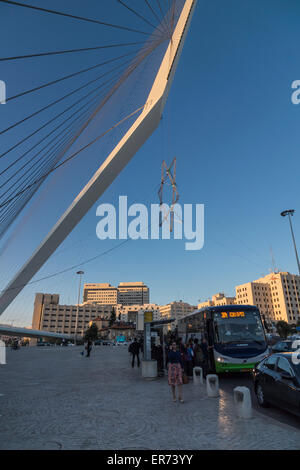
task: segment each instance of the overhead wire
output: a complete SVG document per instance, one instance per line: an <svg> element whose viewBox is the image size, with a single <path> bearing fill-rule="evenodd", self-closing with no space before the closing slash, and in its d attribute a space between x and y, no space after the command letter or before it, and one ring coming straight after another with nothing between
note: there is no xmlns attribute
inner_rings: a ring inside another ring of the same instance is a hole
<svg viewBox="0 0 300 470"><path fill-rule="evenodd" d="M116 250L133 239L129 238L124 240L117 245L106 250L92 257L70 267L64 269L60 271L42 277L36 280L31 281L25 284L12 288L0 290L0 293L6 292L17 289L37 283L46 280L56 277L67 272L69 272L81 266L88 264L93 261L111 252ZM159 186L160 185L156 185L156 187L150 192L156 192ZM152 226L154 222L148 223L147 230Z"/></svg>
<svg viewBox="0 0 300 470"><path fill-rule="evenodd" d="M162 19L166 26L166 28L169 33L169 34L171 38L171 32L170 27L165 18L165 15L163 11L159 0L156 0L157 3L162 17Z"/></svg>
<svg viewBox="0 0 300 470"><path fill-rule="evenodd" d="M72 130L66 133L62 140L63 144L58 146L59 153L58 157L55 151L50 154L42 163L38 168L34 170L30 176L25 179L15 190L19 188L24 186L28 181L34 177L42 176L46 172L45 168L49 167L48 163L51 162L52 155L54 159L52 165L53 167L59 160L63 152L65 144L68 144L69 140L72 139ZM21 201L19 208L18 208L17 204L22 194L20 191L16 199L16 202L13 202L11 210L8 209L10 208L4 207L4 213L2 212L2 220L0 220L2 223L2 228L0 233L0 237L4 233L3 230L6 230L13 221L15 216L18 215L24 206L24 202ZM86 114L89 113L90 109L86 111L74 120L75 121L79 120L82 121L82 118L86 119ZM3 216L6 215L6 220L10 215L11 219L8 222L4 228L3 225ZM33 196L34 192L30 192L25 201L25 205L29 199ZM50 150L45 154L41 156L39 160L43 157L47 156L50 151L53 147L53 145ZM93 110L93 105L89 107ZM40 185L43 182L40 179ZM11 213L7 214L8 210L10 212ZM38 187L34 189L37 190L39 186ZM7 190L5 194L7 194Z"/></svg>
<svg viewBox="0 0 300 470"><path fill-rule="evenodd" d="M56 100L41 108L37 111L29 115L13 125L12 125L3 131L0 131L0 135L14 128L28 120L36 116L42 112L57 104L61 102L95 82L124 66L127 65L131 62L131 58L123 63L117 66L102 74L94 79L90 80L84 84ZM26 137L22 139L4 152L0 154L0 158L4 158L3 157L40 131L59 117L67 111L65 109L64 111L55 116L33 132ZM103 83L106 84L109 80Z"/></svg>
<svg viewBox="0 0 300 470"><path fill-rule="evenodd" d="M111 85L115 80L119 79L120 75L121 74L117 74L117 75L102 83L98 86L82 97L57 115L29 136L31 137L49 124L53 122L67 112L73 108L89 96L105 86L105 85L109 84ZM77 109L70 117L63 121L55 128L40 140L24 153L11 163L4 169L0 172L0 176L1 176L14 166L39 145L51 135L74 115L79 111ZM23 139L19 144L23 143L27 139ZM103 95L103 89L101 93ZM16 149L16 144L15 147Z"/></svg>
<svg viewBox="0 0 300 470"><path fill-rule="evenodd" d="M160 25L161 21L161 20L158 15L152 7L148 0L144 0L146 4L154 16L157 20Z"/></svg>
<svg viewBox="0 0 300 470"><path fill-rule="evenodd" d="M89 67L85 68L81 70L68 75L64 76L52 81L48 82L47 83L22 92L16 95L9 97L6 98L6 102L8 102L21 97L40 90L45 88L56 84L79 75L95 69L102 66L106 65L115 61L133 54L131 51L130 53L111 59L105 61Z"/></svg>
<svg viewBox="0 0 300 470"><path fill-rule="evenodd" d="M3 207L13 200L20 194L29 189L41 180L45 179L48 175L62 166L74 158L80 153L88 148L96 142L105 136L106 134L114 129L121 124L126 120L130 118L143 109L145 105L143 105L131 113L116 124L106 131L98 136L80 149L67 158L51 170L40 178L29 185L24 189L8 200L7 200L0 204L0 208Z"/></svg>
<svg viewBox="0 0 300 470"><path fill-rule="evenodd" d="M124 74L119 81L113 88L108 95L100 104L94 112L80 130L73 138L66 148L63 153L65 153L72 145L78 137L88 125L93 118L116 91L121 85L128 77L137 67L157 46L162 40L158 42L153 44L145 50L143 55L137 56L136 60L131 65ZM33 187L38 188L37 184L54 170L50 170L47 174L43 176L36 181L27 186L27 187L10 198L0 205L1 208L8 204L15 199L21 194ZM24 207L23 203L21 206ZM97 138L95 141L99 139ZM92 144L90 143L88 146Z"/></svg>
<svg viewBox="0 0 300 470"><path fill-rule="evenodd" d="M156 28L156 26L154 25L143 16L140 14L135 10L127 5L124 1L120 0L117 0L120 4L134 14L145 22L149 25L153 27L154 28ZM164 33L164 32L162 29L161 31L158 25L157 28L157 29Z"/></svg>
<svg viewBox="0 0 300 470"><path fill-rule="evenodd" d="M25 59L41 57L48 56L65 54L83 52L88 51L92 51L96 50L113 48L118 47L126 47L134 45L139 45L144 44L144 41L140 41L138 42L124 43L102 46L98 46L83 48L72 49L70 50L52 51L40 53L22 55L18 56L4 57L0 58L0 62Z"/></svg>
<svg viewBox="0 0 300 470"><path fill-rule="evenodd" d="M47 168L52 167L58 161L57 156L57 150L62 151L64 147L68 142L68 141L73 135L69 136L72 131L68 131L60 141L53 146L43 155L44 159L40 167L36 168L33 173L29 176L18 186L17 186L16 190L20 187L24 187L24 185L34 177L39 177L45 172ZM3 231L7 229L9 225L13 222L14 218L18 215L24 206L28 202L29 198L33 196L34 192L32 190L28 197L21 200L21 204L18 206L18 201L22 196L21 192L15 199L13 203L10 207L6 207L7 210L1 213L1 217L0 223L2 223L1 230L1 234L3 234ZM8 222L4 228L3 225L7 220L8 218ZM52 163L52 156L55 159ZM55 149L52 151L53 147ZM43 182L41 180L40 184Z"/></svg>
<svg viewBox="0 0 300 470"><path fill-rule="evenodd" d="M3 3L35 10L41 12L67 17L87 22L89 22L105 26L114 28L128 31L142 34L148 36L150 32L146 32L134 29L119 25L109 23L94 19L88 18L83 17L62 12L54 10L47 9L19 2L8 0L0 0L1 3Z"/></svg>
<svg viewBox="0 0 300 470"><path fill-rule="evenodd" d="M56 135L41 149L34 155L21 167L12 175L1 185L0 184L0 189L7 185L15 176L27 166L31 164L36 157L44 150L54 141L65 131L69 129L72 125L84 115L84 117L89 110L89 108L87 112L86 110L76 118L65 128L61 132ZM88 105L100 97L97 95L94 97L73 113L54 130L56 130L68 121L77 114ZM6 193L19 181L18 179L12 186L6 189ZM36 165L33 163L32 167L25 172L21 178L26 175L28 171ZM2 198L3 194L0 194L0 199ZM43 157L41 155L40 159Z"/></svg>

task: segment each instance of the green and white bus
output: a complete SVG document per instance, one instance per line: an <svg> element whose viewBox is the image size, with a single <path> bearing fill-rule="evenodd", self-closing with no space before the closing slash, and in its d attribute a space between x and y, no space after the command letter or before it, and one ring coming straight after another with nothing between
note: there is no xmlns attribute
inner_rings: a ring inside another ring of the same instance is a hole
<svg viewBox="0 0 300 470"><path fill-rule="evenodd" d="M268 355L268 348L264 329L260 313L256 306L246 305L226 305L222 306L205 307L192 313L178 321L178 334L186 343L191 337L206 338L209 346L209 369L215 373L248 371L253 369L255 365Z"/></svg>

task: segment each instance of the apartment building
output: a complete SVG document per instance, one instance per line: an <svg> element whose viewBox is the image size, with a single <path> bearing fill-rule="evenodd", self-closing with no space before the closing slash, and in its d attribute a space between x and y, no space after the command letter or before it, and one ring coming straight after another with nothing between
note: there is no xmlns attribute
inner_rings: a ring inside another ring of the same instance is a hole
<svg viewBox="0 0 300 470"><path fill-rule="evenodd" d="M212 300L208 300L200 303L198 305L198 309L200 309L204 307L216 306L223 305L231 305L236 303L236 298L227 296L223 293L218 293L212 296Z"/></svg>
<svg viewBox="0 0 300 470"><path fill-rule="evenodd" d="M123 322L129 322L136 323L137 319L137 314L141 312L151 312L153 315L153 320L159 320L160 318L160 310L158 305L156 304L145 304L141 305L128 305L122 306L122 305L117 307L116 312L117 318L121 320Z"/></svg>
<svg viewBox="0 0 300 470"><path fill-rule="evenodd" d="M149 300L150 296L149 289L143 282L120 282L118 288L118 304L127 305L140 305L149 304Z"/></svg>
<svg viewBox="0 0 300 470"><path fill-rule="evenodd" d="M118 304L131 306L149 304L149 288L142 282L120 282L118 287L111 286L109 283L104 283L84 284L83 295L83 303L97 303L101 305L108 305L117 306Z"/></svg>
<svg viewBox="0 0 300 470"><path fill-rule="evenodd" d="M35 297L32 327L34 329L59 333L74 334L75 332L77 310L78 308L78 324L77 331L78 335L83 334L89 326L90 322L99 317L104 318L109 318L112 310L110 305L89 304L75 305L59 305L59 294L52 295L50 294L37 293Z"/></svg>
<svg viewBox="0 0 300 470"><path fill-rule="evenodd" d="M255 305L259 308L261 313L265 315L269 320L276 321L283 320L289 323L296 323L300 318L300 276L284 272L276 272L251 282L236 286L236 295L237 303L244 304L250 304Z"/></svg>
<svg viewBox="0 0 300 470"><path fill-rule="evenodd" d="M162 319L174 318L175 320L171 325L171 329L175 329L178 324L178 320L179 320L190 313L191 313L198 308L196 307L184 302L180 301L175 301L163 306L159 306L161 320Z"/></svg>
<svg viewBox="0 0 300 470"><path fill-rule="evenodd" d="M96 303L102 305L109 305L116 306L118 302L118 289L112 286L108 283L97 283L91 284L84 284L83 295L83 303Z"/></svg>

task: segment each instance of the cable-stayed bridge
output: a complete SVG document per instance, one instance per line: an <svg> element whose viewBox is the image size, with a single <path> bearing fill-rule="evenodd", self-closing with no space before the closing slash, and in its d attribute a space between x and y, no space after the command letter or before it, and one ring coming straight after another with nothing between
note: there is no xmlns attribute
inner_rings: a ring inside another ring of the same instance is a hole
<svg viewBox="0 0 300 470"><path fill-rule="evenodd" d="M145 1L144 5L151 18L151 20L132 6L130 2L118 1L120 5L153 30L147 33L138 28L98 20L21 3L1 0L0 5L4 3L6 8L17 8L30 9L32 14L66 17L73 21L91 23L143 36L145 41L129 41L122 44L108 44L70 50L51 51L0 58L2 62L31 60L38 57L57 56L104 49L115 50L119 47L126 52L42 84L7 97L8 104L69 80L104 67L105 71L70 91L66 95L57 97L46 105L0 131L0 137L31 121L36 115L40 116L47 110L84 91L90 90L57 114L44 122L27 135L15 142L0 155L0 160L9 162L0 170L0 192L0 236L5 235L22 211L49 176L75 159L84 152L111 132L120 129L121 135L103 162L62 215L31 256L2 291L0 297L0 314L1 316L87 213L95 202L99 199L159 125L196 4L196 0L185 0ZM122 107L118 99L120 90L126 88L128 82L135 81L136 73L153 54L156 50L160 50L160 59L143 101L126 113L119 113ZM111 102L116 98L119 119L110 116L101 133L83 145L83 137L94 123L107 111L111 111ZM46 129L42 138L29 143ZM88 88L96 84L94 88Z"/></svg>

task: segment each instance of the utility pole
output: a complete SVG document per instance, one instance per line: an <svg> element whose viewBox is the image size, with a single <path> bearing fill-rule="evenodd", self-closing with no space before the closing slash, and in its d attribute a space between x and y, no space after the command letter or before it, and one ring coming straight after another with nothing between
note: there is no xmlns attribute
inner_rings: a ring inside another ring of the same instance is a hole
<svg viewBox="0 0 300 470"><path fill-rule="evenodd" d="M79 275L79 281L78 298L77 306L76 319L75 328L74 343L76 346L77 342L77 332L78 326L79 308L80 297L81 287L82 276L84 273L84 271L79 271L75 274Z"/></svg>
<svg viewBox="0 0 300 470"><path fill-rule="evenodd" d="M291 218L294 214L295 210L286 210L280 213L282 217L288 216L292 237L295 252L298 268L298 273L300 276L300 264L297 249L294 235Z"/></svg>

